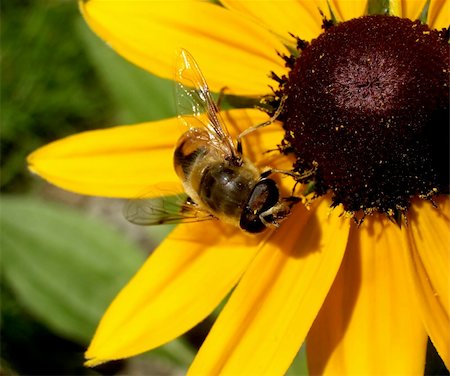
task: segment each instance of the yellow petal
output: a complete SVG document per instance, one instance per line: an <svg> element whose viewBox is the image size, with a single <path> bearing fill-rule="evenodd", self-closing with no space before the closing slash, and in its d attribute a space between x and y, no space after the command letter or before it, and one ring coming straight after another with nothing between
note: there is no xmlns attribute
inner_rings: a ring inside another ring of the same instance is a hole
<svg viewBox="0 0 450 376"><path fill-rule="evenodd" d="M326 16L329 17L329 13L327 4L325 0L311 1L299 1L293 0L272 2L268 1L225 0L222 3L228 8L232 10L243 14L255 20L268 30L270 30L288 42L296 43L290 34L291 33L303 39L310 40L317 37L321 32L322 17L320 14L319 9L323 11Z"/></svg>
<svg viewBox="0 0 450 376"><path fill-rule="evenodd" d="M418 300L418 307L426 329L439 354L446 364L447 368L450 368L450 217L449 213L450 207L450 198L446 197L438 200L438 209L433 208L430 203L425 202L417 203L413 207L410 222L405 232L405 249L410 268L412 281Z"/></svg>
<svg viewBox="0 0 450 376"><path fill-rule="evenodd" d="M389 3L390 10L389 14L392 16L402 17L403 11L402 5L402 1L400 0L390 0Z"/></svg>
<svg viewBox="0 0 450 376"><path fill-rule="evenodd" d="M446 27L450 24L450 2L447 0L431 0L429 9L428 14L428 24L433 28L440 29ZM417 20L427 0L402 0L402 16L413 20Z"/></svg>
<svg viewBox="0 0 450 376"><path fill-rule="evenodd" d="M282 43L269 32L246 18L233 13L222 7L207 2L187 1L139 1L133 2L117 0L113 1L91 0L81 3L81 10L89 26L115 50L124 57L142 68L162 77L173 79L175 70L174 64L176 55L180 48L185 48L191 52L199 64L212 90L217 92L225 86L237 94L263 94L271 92L268 85L273 83L267 76L272 70L280 75L286 72L283 61L276 52L288 52Z"/></svg>
<svg viewBox="0 0 450 376"><path fill-rule="evenodd" d="M167 192L171 189L176 191L181 186L173 168L173 149L178 139L186 129L177 118L129 126L123 126L81 133L49 144L33 152L28 158L29 169L51 183L65 189L84 194L111 197L135 198L150 191L165 188ZM280 125L274 124L250 134L244 138L244 154L251 160L256 161L264 157L267 150L274 149L281 140L284 133ZM268 116L257 110L235 110L224 113L223 117L232 135L236 136L244 129L267 120Z"/></svg>
<svg viewBox="0 0 450 376"><path fill-rule="evenodd" d="M428 20L428 24L432 27L438 29L449 27L450 21L450 2L447 0L432 0L430 6L429 16Z"/></svg>
<svg viewBox="0 0 450 376"><path fill-rule="evenodd" d="M33 152L27 159L31 171L39 175L51 183L64 189L84 194L111 197L129 197L134 198L142 194L153 185L163 182L178 183L178 179L173 168L173 149L176 142L181 133L178 118L130 126L123 126L100 130L84 132L49 144Z"/></svg>
<svg viewBox="0 0 450 376"><path fill-rule="evenodd" d="M407 18L414 20L418 19L419 15L422 10L426 0L402 0L402 17Z"/></svg>
<svg viewBox="0 0 450 376"><path fill-rule="evenodd" d="M308 362L311 374L338 375L412 375L423 374L427 337L412 297L412 291L402 250L401 232L397 226L381 217L370 217L359 227L352 228L344 260L333 286L308 336L307 346Z"/></svg>
<svg viewBox="0 0 450 376"><path fill-rule="evenodd" d="M239 283L209 334L192 365L189 375L240 375L279 375L286 371L302 343L330 287L339 267L347 240L348 232L348 222L338 217L339 209L330 212L328 200L320 200L310 212L300 206L267 241Z"/></svg>
<svg viewBox="0 0 450 376"><path fill-rule="evenodd" d="M367 0L330 0L330 3L337 18L342 21L347 21L353 18L357 18L362 16L366 14L367 8Z"/></svg>
<svg viewBox="0 0 450 376"><path fill-rule="evenodd" d="M179 225L151 256L128 284L124 287L103 316L94 338L86 354L87 364L91 366L110 360L133 356L161 345L182 334L206 317L222 300L235 284L255 254L261 237L246 235L240 230L223 226L217 221Z"/></svg>

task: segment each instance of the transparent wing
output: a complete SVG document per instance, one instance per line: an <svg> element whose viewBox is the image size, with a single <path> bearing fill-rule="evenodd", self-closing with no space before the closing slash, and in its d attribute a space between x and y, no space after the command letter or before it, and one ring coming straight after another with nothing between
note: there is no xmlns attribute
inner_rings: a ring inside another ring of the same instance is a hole
<svg viewBox="0 0 450 376"><path fill-rule="evenodd" d="M182 48L178 57L176 76L176 93L177 109L179 117L190 127L199 127L206 128L211 138L212 145L221 151L226 158L240 158L217 107L212 97L206 81L197 64L191 54Z"/></svg>
<svg viewBox="0 0 450 376"><path fill-rule="evenodd" d="M152 198L140 198L128 201L124 209L124 215L127 220L134 224L141 225L149 225L172 224L194 222L215 219L211 214L199 208L195 203L190 200L185 193L176 195Z"/></svg>

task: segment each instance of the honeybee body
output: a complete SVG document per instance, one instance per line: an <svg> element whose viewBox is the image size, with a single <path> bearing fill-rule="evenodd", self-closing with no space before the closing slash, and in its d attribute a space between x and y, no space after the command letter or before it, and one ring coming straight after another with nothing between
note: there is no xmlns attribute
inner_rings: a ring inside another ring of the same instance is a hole
<svg viewBox="0 0 450 376"><path fill-rule="evenodd" d="M181 181L185 191L192 200L199 206L224 222L239 226L243 211L253 190L260 179L260 173L252 163L244 159L237 163L223 159L210 145L206 140L207 134L200 129L194 128L184 134L179 140L174 153L174 164L175 170Z"/></svg>

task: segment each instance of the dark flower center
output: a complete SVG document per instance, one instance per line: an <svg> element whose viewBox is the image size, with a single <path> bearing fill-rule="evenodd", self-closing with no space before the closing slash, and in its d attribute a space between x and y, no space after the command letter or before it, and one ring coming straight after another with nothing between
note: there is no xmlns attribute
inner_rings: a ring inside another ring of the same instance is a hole
<svg viewBox="0 0 450 376"><path fill-rule="evenodd" d="M449 53L447 32L432 30L427 26L410 20L387 16L367 16L333 26L309 44L302 46L300 55L294 62L283 91L287 96L282 117L286 133L286 142L293 149L297 159L295 169L300 172L315 168L314 176L305 178L304 182L314 181L317 195L332 191L334 205L343 204L347 211L369 213L373 211L381 211L393 216L407 211L412 197L419 196L429 198L436 193L449 193Z"/></svg>

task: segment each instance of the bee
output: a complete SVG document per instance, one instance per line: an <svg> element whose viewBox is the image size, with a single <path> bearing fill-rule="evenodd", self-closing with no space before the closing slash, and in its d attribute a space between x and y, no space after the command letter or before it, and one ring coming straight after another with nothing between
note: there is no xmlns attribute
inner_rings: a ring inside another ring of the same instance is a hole
<svg viewBox="0 0 450 376"><path fill-rule="evenodd" d="M167 223L193 222L214 219L236 226L249 233L260 233L268 227L278 227L280 222L289 214L293 205L300 200L294 196L281 198L279 188L274 180L269 177L275 170L261 171L248 159L243 156L242 150L241 137L260 126L269 124L269 122L248 129L241 134L235 143L231 137L222 118L205 79L192 55L184 49L179 54L176 72L176 86L177 108L179 117L189 128L179 139L176 145L173 158L174 169L180 180L185 193L175 197L160 197L152 199L131 201L126 210L126 217L133 223L144 225L151 225Z"/></svg>

